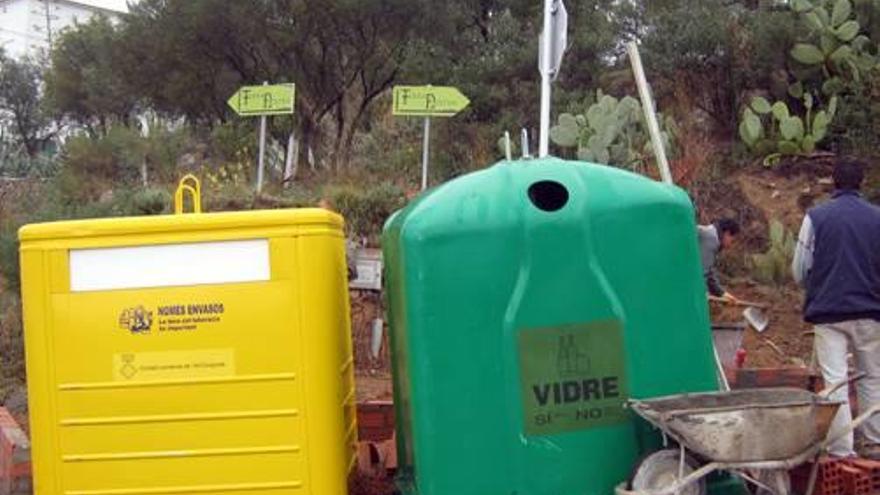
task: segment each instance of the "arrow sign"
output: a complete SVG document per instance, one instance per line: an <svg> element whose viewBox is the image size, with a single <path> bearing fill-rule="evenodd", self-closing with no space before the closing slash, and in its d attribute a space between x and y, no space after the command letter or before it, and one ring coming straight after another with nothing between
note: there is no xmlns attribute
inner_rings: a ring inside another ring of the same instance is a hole
<svg viewBox="0 0 880 495"><path fill-rule="evenodd" d="M469 105L470 100L455 87L429 86L394 86L393 91L393 100L392 113L396 116L415 116L424 117L423 153L422 160L422 190L427 189L428 179L429 152L430 138L430 117L452 117Z"/></svg>
<svg viewBox="0 0 880 495"><path fill-rule="evenodd" d="M275 85L245 86L240 88L228 101L229 106L240 116L244 117L251 116L258 116L291 114L294 112L295 84L277 84Z"/></svg>
<svg viewBox="0 0 880 495"><path fill-rule="evenodd" d="M465 109L471 101L455 87L425 86L394 86L393 91L393 115L400 116L450 117Z"/></svg>

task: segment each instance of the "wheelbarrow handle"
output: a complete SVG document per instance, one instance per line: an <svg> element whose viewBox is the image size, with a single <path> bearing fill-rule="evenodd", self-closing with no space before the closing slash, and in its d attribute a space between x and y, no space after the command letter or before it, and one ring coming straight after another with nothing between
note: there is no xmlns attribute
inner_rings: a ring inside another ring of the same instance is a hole
<svg viewBox="0 0 880 495"><path fill-rule="evenodd" d="M869 419L880 411L880 403L872 407L862 414L854 419L845 427L835 432L829 433L823 445L826 447L835 441L845 436L853 431Z"/></svg>
<svg viewBox="0 0 880 495"><path fill-rule="evenodd" d="M821 398L826 399L832 394L838 390L842 387L849 384L860 380L867 376L867 373L863 372L857 374L820 391L818 394Z"/></svg>

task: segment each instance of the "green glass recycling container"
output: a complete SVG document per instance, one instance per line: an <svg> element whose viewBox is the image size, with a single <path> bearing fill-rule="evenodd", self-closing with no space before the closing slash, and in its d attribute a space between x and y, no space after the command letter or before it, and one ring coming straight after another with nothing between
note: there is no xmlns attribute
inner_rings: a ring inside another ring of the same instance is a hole
<svg viewBox="0 0 880 495"><path fill-rule="evenodd" d="M657 448L659 435L624 407L627 399L717 389L705 289L698 255L694 209L684 190L612 167L549 158L502 163L457 179L427 193L388 220L383 236L391 334L401 487L405 495L612 495L614 486L627 478L640 455Z"/></svg>

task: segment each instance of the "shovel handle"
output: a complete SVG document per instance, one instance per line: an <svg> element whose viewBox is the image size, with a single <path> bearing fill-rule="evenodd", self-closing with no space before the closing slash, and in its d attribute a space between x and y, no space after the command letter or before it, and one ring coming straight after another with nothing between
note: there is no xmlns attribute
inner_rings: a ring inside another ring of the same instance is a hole
<svg viewBox="0 0 880 495"><path fill-rule="evenodd" d="M735 301L731 301L721 297L709 295L708 297L709 301L718 302L736 306L747 307L754 307L760 309L769 309L769 305L763 303L759 303L750 301L739 300Z"/></svg>

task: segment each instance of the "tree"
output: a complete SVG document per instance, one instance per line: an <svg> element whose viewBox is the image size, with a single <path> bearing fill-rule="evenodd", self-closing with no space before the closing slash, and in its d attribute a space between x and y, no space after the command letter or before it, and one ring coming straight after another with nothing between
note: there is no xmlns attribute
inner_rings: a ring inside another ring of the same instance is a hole
<svg viewBox="0 0 880 495"><path fill-rule="evenodd" d="M414 55L409 58L405 78L420 83L447 83L461 87L473 102L466 117L472 121L487 123L506 129L537 126L539 101L538 40L543 15L541 2L526 0L451 0L431 14L433 28L421 34ZM569 45L554 92L554 106L558 108L580 100L600 86L600 78L614 62L614 56L622 50L621 40L630 16L624 15L631 7L628 3L611 0L583 0L567 3L569 14Z"/></svg>
<svg viewBox="0 0 880 495"><path fill-rule="evenodd" d="M251 2L228 2L220 0L145 0L133 6L131 14L122 24L124 52L139 62L127 65L126 81L158 111L184 116L191 121L211 124L224 121L233 116L225 101L239 86L264 82L293 82L297 84L297 122L303 142L302 153L320 144L327 121L333 130L328 148L331 163L340 166L348 161L354 136L373 102L396 81L410 41L418 25L419 11L428 5L427 0L263 0Z"/></svg>
<svg viewBox="0 0 880 495"><path fill-rule="evenodd" d="M53 136L49 128L51 122L41 104L42 76L42 69L37 63L30 59L14 60L0 55L0 107L5 115L6 125L14 131L14 142L24 149L28 156L33 157L43 149L47 141Z"/></svg>
<svg viewBox="0 0 880 495"><path fill-rule="evenodd" d="M83 126L93 135L105 135L112 123L130 124L137 107L137 95L122 77L127 65L138 63L122 50L119 32L105 16L97 16L87 23L79 25L62 33L51 52L51 66L46 78L48 104L58 120L69 120ZM155 79L152 84L162 84L162 79Z"/></svg>
<svg viewBox="0 0 880 495"><path fill-rule="evenodd" d="M669 95L676 93L687 96L689 103L695 106L712 119L720 129L727 131L736 127L738 94L734 68L736 51L736 20L733 7L726 6L721 0L668 0L661 2L648 2L641 14L641 37L646 66L655 80L655 87Z"/></svg>

